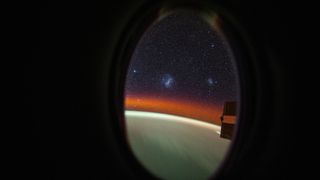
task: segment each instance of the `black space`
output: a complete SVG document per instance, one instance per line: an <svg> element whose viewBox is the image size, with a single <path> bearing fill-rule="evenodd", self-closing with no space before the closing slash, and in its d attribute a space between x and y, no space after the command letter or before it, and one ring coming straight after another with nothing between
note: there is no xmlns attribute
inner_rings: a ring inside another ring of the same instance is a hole
<svg viewBox="0 0 320 180"><path fill-rule="evenodd" d="M222 34L214 29L220 27L212 27L196 13L191 11L178 11L168 15L151 25L143 35L134 52L129 66L126 84L126 94L130 96L131 94L143 96L146 95L160 97L167 97L190 100L208 104L217 104L221 105L225 101L236 101L238 93L237 73L235 67L235 63L230 49Z"/></svg>

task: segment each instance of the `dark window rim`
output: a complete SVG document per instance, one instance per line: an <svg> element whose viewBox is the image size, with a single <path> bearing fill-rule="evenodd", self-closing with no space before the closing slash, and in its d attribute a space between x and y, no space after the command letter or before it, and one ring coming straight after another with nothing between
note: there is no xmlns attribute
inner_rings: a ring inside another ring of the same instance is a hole
<svg viewBox="0 0 320 180"><path fill-rule="evenodd" d="M125 77L131 56L136 45L144 32L159 16L159 11L165 7L169 8L168 11L173 11L177 9L193 10L198 12L205 11L212 11L217 14L222 19L223 25L222 30L229 42L234 55L239 79L240 93L240 106L235 135L230 145L228 153L225 156L223 161L213 175L214 178L223 177L225 174L233 171L244 162L247 156L254 150L257 154L259 149L252 147L258 145L256 136L264 137L267 128L262 127L267 123L261 123L257 118L256 114L259 113L258 106L262 107L260 94L261 86L258 82L264 79L259 74L260 71L265 72L259 63L257 63L256 47L251 46L253 43L240 22L233 13L221 4L193 2L191 3L181 3L157 1L153 1L142 5L136 12L123 30L117 44L113 58L110 83L111 88L109 95L111 111L113 118L111 122L115 130L115 137L127 162L138 176L149 178L155 178L136 158L130 149L126 137L126 132L124 128L124 97L123 93L124 91ZM260 139L261 143L264 141Z"/></svg>

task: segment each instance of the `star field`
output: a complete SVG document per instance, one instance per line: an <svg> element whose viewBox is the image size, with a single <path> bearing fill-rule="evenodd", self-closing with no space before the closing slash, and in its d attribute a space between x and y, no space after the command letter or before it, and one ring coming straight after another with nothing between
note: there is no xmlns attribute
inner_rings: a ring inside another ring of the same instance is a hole
<svg viewBox="0 0 320 180"><path fill-rule="evenodd" d="M146 31L140 40L132 56L130 64L128 69L125 90L126 96L130 96L166 98L181 100L198 103L211 104L222 106L225 101L230 101L237 100L238 96L238 85L234 61L227 44L219 33L200 17L193 13L181 11L171 14L150 26Z"/></svg>

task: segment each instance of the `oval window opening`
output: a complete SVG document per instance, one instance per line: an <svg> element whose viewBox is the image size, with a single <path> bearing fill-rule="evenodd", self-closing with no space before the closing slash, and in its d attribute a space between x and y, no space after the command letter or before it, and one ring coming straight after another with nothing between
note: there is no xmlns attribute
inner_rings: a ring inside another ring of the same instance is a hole
<svg viewBox="0 0 320 180"><path fill-rule="evenodd" d="M213 175L225 157L232 139L237 116L237 107L240 98L239 81L234 57L227 41L223 34L219 25L220 20L217 15L207 16L202 16L197 12L182 10L173 12L156 20L144 33L138 43L132 55L127 72L125 87L125 123L128 142L133 153L139 162L154 175L162 179L206 179Z"/></svg>

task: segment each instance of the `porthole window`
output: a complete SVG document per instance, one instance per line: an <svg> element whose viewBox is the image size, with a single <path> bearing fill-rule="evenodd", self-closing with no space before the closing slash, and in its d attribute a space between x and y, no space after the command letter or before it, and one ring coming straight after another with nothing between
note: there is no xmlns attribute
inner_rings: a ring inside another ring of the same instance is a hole
<svg viewBox="0 0 320 180"><path fill-rule="evenodd" d="M236 61L228 39L220 28L221 20L217 14L204 15L196 11L188 10L177 10L162 15L149 26L139 40L131 56L127 72L124 88L124 106L125 130L129 146L133 154L143 167L157 177L164 179L206 179L213 175L225 158L233 138L239 109L240 93L239 80Z"/></svg>

